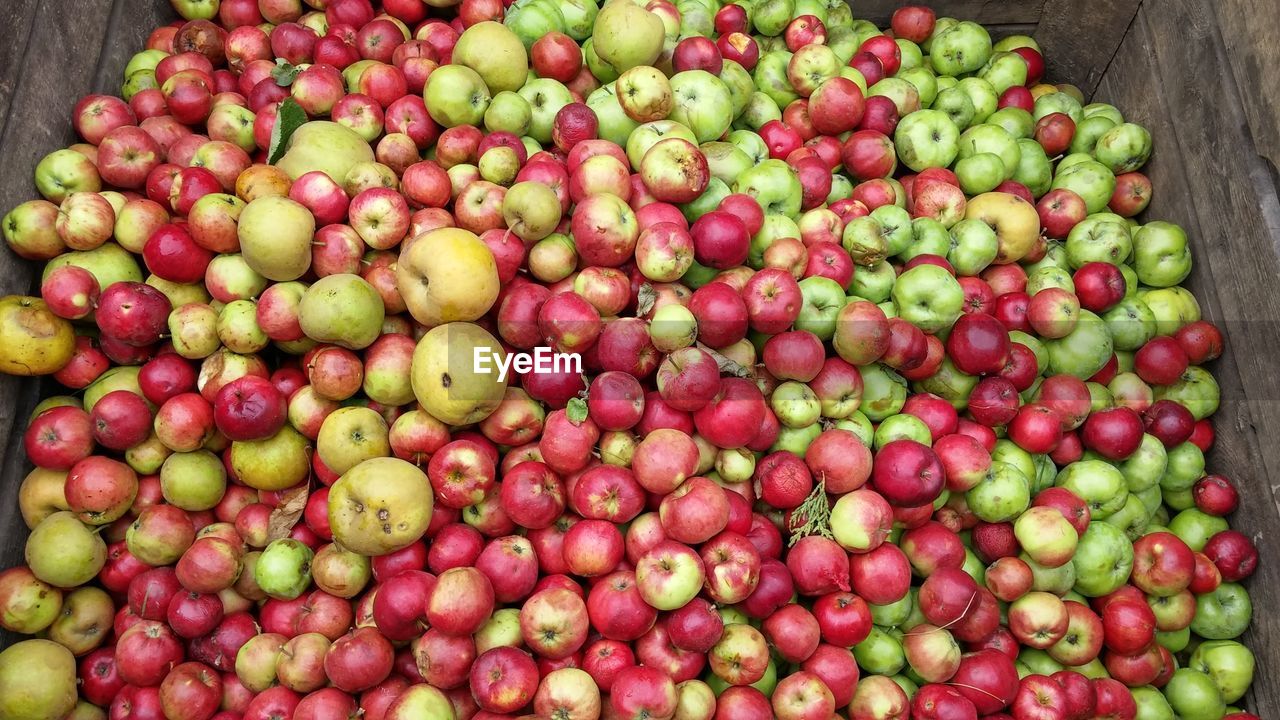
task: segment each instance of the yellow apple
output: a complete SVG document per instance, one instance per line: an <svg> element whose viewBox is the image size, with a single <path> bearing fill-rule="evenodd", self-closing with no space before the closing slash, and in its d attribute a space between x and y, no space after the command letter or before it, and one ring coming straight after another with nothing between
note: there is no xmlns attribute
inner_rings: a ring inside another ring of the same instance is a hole
<svg viewBox="0 0 1280 720"><path fill-rule="evenodd" d="M400 254L396 268L397 286L410 312L419 323L431 327L457 321L471 321L480 318L491 308L500 290L496 264L492 252L475 234L463 229L450 227L433 230L409 241Z"/></svg>

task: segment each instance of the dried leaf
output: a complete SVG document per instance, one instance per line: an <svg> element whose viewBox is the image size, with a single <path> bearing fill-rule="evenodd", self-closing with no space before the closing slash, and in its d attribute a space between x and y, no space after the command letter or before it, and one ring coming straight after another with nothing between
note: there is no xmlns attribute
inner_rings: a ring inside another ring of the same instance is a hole
<svg viewBox="0 0 1280 720"><path fill-rule="evenodd" d="M268 534L269 540L275 540L287 537L303 515L309 496L309 489L307 485L301 485L283 493L281 502L270 512L268 527Z"/></svg>
<svg viewBox="0 0 1280 720"><path fill-rule="evenodd" d="M657 297L657 293L649 283L645 283L640 286L637 296L637 317L642 317L648 314L652 309Z"/></svg>
<svg viewBox="0 0 1280 720"><path fill-rule="evenodd" d="M702 343L697 343L697 347L710 355L716 361L718 368L721 373L743 378L751 379L755 377L754 372L750 369L738 363L706 345Z"/></svg>

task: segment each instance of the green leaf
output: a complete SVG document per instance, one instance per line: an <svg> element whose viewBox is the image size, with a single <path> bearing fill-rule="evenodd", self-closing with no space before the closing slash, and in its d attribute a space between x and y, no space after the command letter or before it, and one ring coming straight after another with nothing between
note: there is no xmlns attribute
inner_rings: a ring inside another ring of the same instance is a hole
<svg viewBox="0 0 1280 720"><path fill-rule="evenodd" d="M294 81L303 68L293 65L282 59L276 59L277 66L272 70L271 75L278 85L282 87L289 87Z"/></svg>
<svg viewBox="0 0 1280 720"><path fill-rule="evenodd" d="M576 425L580 424L588 418L588 409L586 400L581 397L575 397L569 401L566 407L566 414L569 420Z"/></svg>
<svg viewBox="0 0 1280 720"><path fill-rule="evenodd" d="M281 159L285 152L290 138L295 131L308 121L306 113L292 98L286 98L279 106L276 121L272 132L270 146L268 154L268 163L274 165Z"/></svg>

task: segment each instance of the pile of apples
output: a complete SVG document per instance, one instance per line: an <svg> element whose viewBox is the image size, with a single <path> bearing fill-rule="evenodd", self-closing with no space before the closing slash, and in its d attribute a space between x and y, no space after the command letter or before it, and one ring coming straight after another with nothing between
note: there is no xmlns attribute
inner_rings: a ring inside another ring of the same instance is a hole
<svg viewBox="0 0 1280 720"><path fill-rule="evenodd" d="M127 66L121 96L86 96L71 116L81 142L45 156L34 172L40 198L11 209L1 223L10 250L43 266L39 297L0 298L0 371L51 376L69 391L40 402L23 436L32 470L19 489L27 563L0 573L0 626L28 638L0 652L0 718L7 720L428 720L528 718L543 720L968 720L1241 720L1255 660L1244 644L1257 551L1226 519L1239 502L1233 481L1205 470L1220 393L1206 365L1222 352L1222 337L1181 284L1192 267L1186 233L1174 224L1141 217L1151 197L1149 132L1070 86L1045 84L1037 44L908 5L884 32L828 0L516 0L305 0L172 0L183 19L156 30Z"/></svg>

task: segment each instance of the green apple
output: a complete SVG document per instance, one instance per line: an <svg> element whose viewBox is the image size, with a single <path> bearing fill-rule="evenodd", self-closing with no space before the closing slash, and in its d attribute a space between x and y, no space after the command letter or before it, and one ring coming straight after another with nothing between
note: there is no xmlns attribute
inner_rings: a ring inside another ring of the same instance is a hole
<svg viewBox="0 0 1280 720"><path fill-rule="evenodd" d="M922 108L923 104L918 89L911 83L899 77L886 77L877 82L868 89L867 96L875 96L888 98L894 105L899 115L903 117Z"/></svg>
<svg viewBox="0 0 1280 720"><path fill-rule="evenodd" d="M588 107L592 109L596 115L598 123L598 133L600 137L621 146L625 146L631 134L639 125L626 114L618 100L614 82L609 82L591 92L586 101ZM528 107L528 102L521 97L521 101ZM494 104L499 100L495 97Z"/></svg>
<svg viewBox="0 0 1280 720"><path fill-rule="evenodd" d="M1112 340L1104 321L1092 312L1082 309L1075 327L1066 337L1046 341L1049 354L1049 369L1054 373L1065 373L1084 379L1091 377L1101 369L1111 357L1113 350Z"/></svg>
<svg viewBox="0 0 1280 720"><path fill-rule="evenodd" d="M965 194L972 196L993 191L1004 179L1004 166L1000 156L993 153L985 152L962 158L956 162L955 173Z"/></svg>
<svg viewBox="0 0 1280 720"><path fill-rule="evenodd" d="M873 210L869 216L878 222L885 240L888 254L892 256L898 255L909 247L913 239L913 229L912 220L909 213L901 207L894 205L884 205Z"/></svg>
<svg viewBox="0 0 1280 720"><path fill-rule="evenodd" d="M564 22L564 31L577 42L581 43L591 37L593 27L599 11L598 4L593 0L558 0L557 4Z"/></svg>
<svg viewBox="0 0 1280 720"><path fill-rule="evenodd" d="M827 23L827 38L826 43L836 54L841 61L842 65L847 65L860 46L860 40L852 27L845 25L834 26Z"/></svg>
<svg viewBox="0 0 1280 720"><path fill-rule="evenodd" d="M898 276L892 265L885 261L881 261L871 265L858 267L848 289L850 294L859 298L868 300L874 303L882 303L890 298Z"/></svg>
<svg viewBox="0 0 1280 720"><path fill-rule="evenodd" d="M726 139L732 144L743 150L752 160L753 164L758 164L770 158L769 150L767 145L759 134L751 130L743 129L735 129L729 133Z"/></svg>
<svg viewBox="0 0 1280 720"><path fill-rule="evenodd" d="M1133 544L1118 527L1094 519L1080 538L1073 560L1076 572L1076 590L1087 597L1098 597L1111 593L1120 587L1128 580L1133 562Z"/></svg>
<svg viewBox="0 0 1280 720"><path fill-rule="evenodd" d="M425 91L425 102L432 119L447 128L462 125L480 125L491 100L490 92L483 79L477 72L466 65L441 65L430 74Z"/></svg>
<svg viewBox="0 0 1280 720"><path fill-rule="evenodd" d="M725 197L732 194L730 187L723 179L714 176L709 179L708 184L700 196L689 202L679 206L683 215L691 224L706 213L717 209Z"/></svg>
<svg viewBox="0 0 1280 720"><path fill-rule="evenodd" d="M1025 85L1027 78L1027 64L1020 55L1007 51L995 51L980 70L978 76L991 84L997 95L1002 94L1011 87Z"/></svg>
<svg viewBox="0 0 1280 720"><path fill-rule="evenodd" d="M696 35L710 37L714 35L714 13L718 8L700 0L676 0L676 7L680 14L680 29L679 36L682 38Z"/></svg>
<svg viewBox="0 0 1280 720"><path fill-rule="evenodd" d="M1162 693L1152 686L1141 686L1129 688L1137 708L1137 713L1134 720L1176 720L1172 709Z"/></svg>
<svg viewBox="0 0 1280 720"><path fill-rule="evenodd" d="M490 132L507 132L519 136L526 134L529 130L531 118L531 108L528 102L514 91L504 90L494 95L483 117L485 128Z"/></svg>
<svg viewBox="0 0 1280 720"><path fill-rule="evenodd" d="M1123 123L1108 130L1099 137L1094 149L1094 156L1114 173L1118 174L1137 170L1145 164L1150 155L1152 147L1152 137L1144 127L1133 123Z"/></svg>
<svg viewBox="0 0 1280 720"><path fill-rule="evenodd" d="M75 712L77 701L77 662L71 651L59 643L44 639L30 639L11 643L0 655L0 716L9 720L54 720L69 717L103 717L102 710L95 714L79 715ZM85 632L91 632L87 626Z"/></svg>
<svg viewBox="0 0 1280 720"><path fill-rule="evenodd" d="M1093 155L1098 141L1103 135L1119 125L1108 116L1096 115L1079 120L1068 149L1071 154L1079 153Z"/></svg>
<svg viewBox="0 0 1280 720"><path fill-rule="evenodd" d="M1014 137L998 125L982 123L973 126L964 131L959 138L958 157L962 159L988 153L996 155L1002 164L1003 172L1000 181L1011 179L1019 164L1021 151Z"/></svg>
<svg viewBox="0 0 1280 720"><path fill-rule="evenodd" d="M1164 288L1178 285L1190 274L1192 262L1187 235L1181 227L1171 222L1153 221L1140 227L1133 237L1134 260L1133 265L1140 282L1151 287Z"/></svg>
<svg viewBox="0 0 1280 720"><path fill-rule="evenodd" d="M986 522L1005 522L1012 521L1025 511L1030 503L1030 490L1027 477L1012 464L994 460L990 469L976 485L965 493L965 499L971 511L979 518Z"/></svg>
<svg viewBox="0 0 1280 720"><path fill-rule="evenodd" d="M1207 514L1196 508L1192 507L1180 512L1169 521L1168 528L1188 545L1192 550L1197 552L1202 551L1205 545L1212 536L1228 529L1228 524L1225 519Z"/></svg>
<svg viewBox="0 0 1280 720"><path fill-rule="evenodd" d="M1118 468L1102 460L1084 459L1069 464L1058 473L1055 484L1069 490L1089 505L1093 519L1102 520L1119 510L1124 504L1127 498L1127 485L1124 475Z"/></svg>
<svg viewBox="0 0 1280 720"><path fill-rule="evenodd" d="M728 87L721 79L703 70L689 70L674 74L670 79L670 87L674 102L669 117L691 129L701 144L722 137L729 128L734 116L733 96Z"/></svg>
<svg viewBox="0 0 1280 720"><path fill-rule="evenodd" d="M457 40L452 53L452 62L466 66L475 71L482 79L491 93L518 90L525 82L529 73L528 54L519 37L501 22L483 21L466 28Z"/></svg>
<svg viewBox="0 0 1280 720"><path fill-rule="evenodd" d="M780 35L796 14L796 7L795 0L760 0L755 3L751 18L754 27L760 34L771 37Z"/></svg>
<svg viewBox="0 0 1280 720"><path fill-rule="evenodd" d="M283 538L271 541L262 552L254 568L254 580L267 596L279 600L293 600L302 594L312 582L310 568L314 553L307 545L291 538Z"/></svg>
<svg viewBox="0 0 1280 720"><path fill-rule="evenodd" d="M1024 185L1038 198L1049 191L1054 176L1052 164L1039 143L1032 139L1022 138L1017 141L1020 153L1018 166L1015 170L1012 179Z"/></svg>
<svg viewBox="0 0 1280 720"><path fill-rule="evenodd" d="M918 102L920 108L929 108L937 97L938 89L936 76L927 68L917 66L909 68L900 69L896 77L902 81L908 83L915 89Z"/></svg>
<svg viewBox="0 0 1280 720"><path fill-rule="evenodd" d="M991 84L982 78L974 77L965 77L958 82L957 87L968 96L974 107L973 123L984 123L998 108L998 96Z"/></svg>
<svg viewBox="0 0 1280 720"><path fill-rule="evenodd" d="M1032 138L1035 122L1030 113L1022 108L1008 106L998 110L986 119L986 123L999 126L1017 140Z"/></svg>
<svg viewBox="0 0 1280 720"><path fill-rule="evenodd" d="M732 109L732 117L736 118L744 111L752 95L756 90L752 75L738 63L732 60L723 60L719 79L729 91Z"/></svg>
<svg viewBox="0 0 1280 720"><path fill-rule="evenodd" d="M1095 116L1101 116L1106 117L1112 120L1114 124L1120 124L1124 122L1123 114L1113 105L1107 103L1095 102L1087 105L1082 108L1083 117L1087 118Z"/></svg>
<svg viewBox="0 0 1280 720"><path fill-rule="evenodd" d="M606 84L612 84L621 74L607 62L599 57L594 48L594 41L591 37L582 44L582 51L585 64L591 74L600 82Z"/></svg>
<svg viewBox="0 0 1280 720"><path fill-rule="evenodd" d="M537 39L553 32L566 30L566 19L562 12L560 3L549 0L520 0L510 6L505 13L504 23L519 39L527 51Z"/></svg>
<svg viewBox="0 0 1280 720"><path fill-rule="evenodd" d="M719 141L701 143L700 148L707 162L712 177L717 178L728 184L734 182L740 174L755 164L753 158L740 148L732 143Z"/></svg>
<svg viewBox="0 0 1280 720"><path fill-rule="evenodd" d="M544 146L549 143L555 118L560 109L574 101L572 93L560 82L547 78L536 78L530 80L517 91L531 106L531 117L529 135Z"/></svg>
<svg viewBox="0 0 1280 720"><path fill-rule="evenodd" d="M787 451L803 458L809 445L823 432L823 426L816 422L810 425L798 428L784 426L780 428L778 436L768 452Z"/></svg>
<svg viewBox="0 0 1280 720"><path fill-rule="evenodd" d="M913 41L902 38L896 38L895 41L899 48L899 53L901 57L899 76L901 76L901 71L906 70L911 70L925 67L924 56L920 46Z"/></svg>
<svg viewBox="0 0 1280 720"><path fill-rule="evenodd" d="M873 363L859 368L863 381L863 393L861 402L858 408L867 418L874 422L878 422L901 411L907 397L907 382L894 371L878 363Z"/></svg>
<svg viewBox="0 0 1280 720"><path fill-rule="evenodd" d="M864 641L854 646L852 650L858 665L865 671L874 675L894 675L906 666L906 658L902 646L900 635L896 636L878 626L873 626L870 633Z"/></svg>
<svg viewBox="0 0 1280 720"><path fill-rule="evenodd" d="M1252 683L1255 670L1255 659L1253 653L1244 644L1231 640L1217 640L1201 643L1192 654L1188 664L1190 668L1206 674L1214 681L1225 702L1234 703L1241 699Z"/></svg>
<svg viewBox="0 0 1280 720"><path fill-rule="evenodd" d="M1173 673L1163 691L1170 707L1179 720L1220 720L1225 713L1226 702L1210 676L1191 668L1180 668Z"/></svg>
<svg viewBox="0 0 1280 720"><path fill-rule="evenodd" d="M913 239L909 246L897 256L906 262L919 255L930 254L946 257L952 248L952 242L951 231L939 221L929 217L919 217L912 220L912 231ZM884 291L887 298L888 285Z"/></svg>
<svg viewBox="0 0 1280 720"><path fill-rule="evenodd" d="M600 10L595 20L592 37L595 53L618 73L639 65L653 65L662 51L666 34L666 28L661 18L634 2L614 0L605 4Z"/></svg>
<svg viewBox="0 0 1280 720"><path fill-rule="evenodd" d="M1123 217L1107 212L1101 212L1089 216L1074 226L1069 233L1064 246L1070 267L1076 269L1089 262L1104 262L1116 265L1123 264L1133 251L1133 238Z"/></svg>
<svg viewBox="0 0 1280 720"><path fill-rule="evenodd" d="M932 393L947 401L960 412L967 407L968 399L973 389L977 385L979 378L975 376L966 374L958 370L950 358L944 357L942 362L937 371L929 377L914 383L913 388L918 392Z"/></svg>
<svg viewBox="0 0 1280 720"><path fill-rule="evenodd" d="M1190 366L1174 384L1156 388L1154 397L1158 400L1165 399L1173 400L1185 406L1196 420L1205 419L1217 411L1220 403L1221 393L1218 383L1209 371L1199 366Z"/></svg>
<svg viewBox="0 0 1280 720"><path fill-rule="evenodd" d="M951 116L939 110L931 109L917 111L905 116L898 124L894 134L895 145L900 161L915 172L934 167L944 168L950 166L958 154L960 134Z"/></svg>
<svg viewBox="0 0 1280 720"><path fill-rule="evenodd" d="M795 171L782 160L768 159L747 170L740 175L733 187L734 192L747 194L755 198L766 214L781 215L791 218L799 216L803 197L803 190Z"/></svg>
<svg viewBox="0 0 1280 720"><path fill-rule="evenodd" d="M1152 435L1145 433L1137 451L1118 465L1125 478L1127 489L1133 493L1140 493L1150 488L1158 486L1168 467L1168 452L1161 441Z"/></svg>
<svg viewBox="0 0 1280 720"><path fill-rule="evenodd" d="M27 538L25 546L25 560L33 575L41 581L60 588L73 588L88 582L94 578L105 564L107 556L106 545L99 533L83 524L74 512L60 511L48 515L37 524Z"/></svg>
<svg viewBox="0 0 1280 720"><path fill-rule="evenodd" d="M140 282L144 279L136 257L115 242L109 241L92 250L64 252L46 263L42 272L42 282L56 269L66 266L79 267L89 272L98 281L99 287L104 289L117 282Z"/></svg>
<svg viewBox="0 0 1280 720"><path fill-rule="evenodd" d="M757 130L768 122L781 119L782 115L778 105L773 98L757 90L751 94L744 109L736 117L732 125L736 129Z"/></svg>
<svg viewBox="0 0 1280 720"><path fill-rule="evenodd" d="M964 90L956 86L942 88L940 83L940 88L931 109L945 113L957 128L964 129L970 126L974 119L976 112L973 102Z"/></svg>
<svg viewBox="0 0 1280 720"><path fill-rule="evenodd" d="M935 333L952 325L962 312L965 293L955 278L943 268L930 264L924 264L911 268L899 276L894 284L891 296L899 312L899 316L928 333Z"/></svg>
<svg viewBox="0 0 1280 720"><path fill-rule="evenodd" d="M1200 319L1201 313L1198 301L1191 292L1182 287L1174 286L1165 288L1149 289L1140 289L1138 296L1151 310L1156 319L1156 334L1161 335L1172 335L1183 326Z"/></svg>
<svg viewBox="0 0 1280 720"><path fill-rule="evenodd" d="M1068 93L1062 92L1052 92L1036 98L1032 111L1034 118L1038 121L1045 116L1059 111L1069 116L1078 126L1083 119L1083 111L1080 101Z"/></svg>
<svg viewBox="0 0 1280 720"><path fill-rule="evenodd" d="M988 266L996 257L999 249L997 236L994 230L984 222L976 219L963 219L950 228L950 235L952 240L951 247L946 256L960 276L975 276Z"/></svg>
<svg viewBox="0 0 1280 720"><path fill-rule="evenodd" d="M1184 442L1166 450L1165 470L1158 482L1163 490L1174 492L1190 490L1196 481L1205 475L1206 462L1203 452L1195 445L1189 442Z"/></svg>
<svg viewBox="0 0 1280 720"><path fill-rule="evenodd" d="M375 288L358 275L341 273L323 277L306 289L299 304L299 319L302 330L311 339L355 350L366 348L381 334L385 309L381 296Z"/></svg>
<svg viewBox="0 0 1280 720"><path fill-rule="evenodd" d="M1135 351L1143 345L1155 335L1156 327L1155 315L1143 301L1136 297L1125 297L1115 306L1103 313L1102 317L1114 341L1114 349L1122 351Z"/></svg>
<svg viewBox="0 0 1280 720"><path fill-rule="evenodd" d="M873 448L877 451L890 442L901 439L909 439L924 445L929 445L932 441L931 433L927 425L921 420L913 415L901 413L889 417L882 421L873 434Z"/></svg>
<svg viewBox="0 0 1280 720"><path fill-rule="evenodd" d="M793 89L788 74L792 53L784 49L763 53L753 71L753 79L758 90L772 99L779 108L783 108L801 96Z"/></svg>
<svg viewBox="0 0 1280 720"><path fill-rule="evenodd" d="M979 24L968 21L962 21L943 29L938 27L930 40L929 54L934 70L940 74L956 76L977 71L987 62L992 53L992 42L988 31Z"/></svg>

